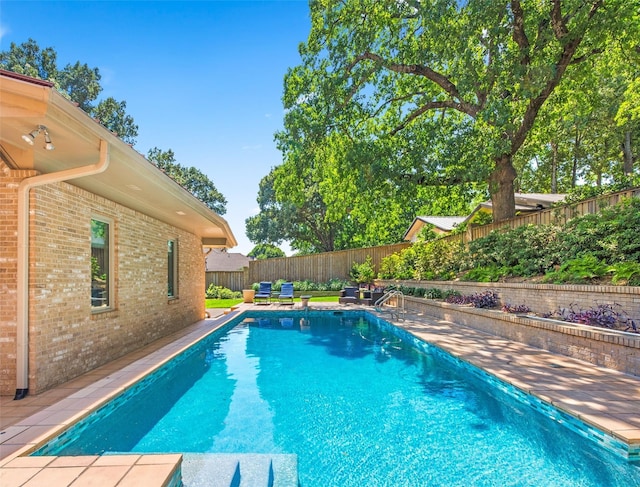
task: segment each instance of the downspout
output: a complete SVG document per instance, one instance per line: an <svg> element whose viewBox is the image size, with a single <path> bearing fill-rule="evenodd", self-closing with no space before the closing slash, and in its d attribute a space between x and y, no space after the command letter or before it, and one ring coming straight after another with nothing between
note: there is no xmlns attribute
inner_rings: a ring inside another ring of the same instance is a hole
<svg viewBox="0 0 640 487"><path fill-rule="evenodd" d="M30 207L29 202L30 190L35 187L102 173L109 167L109 147L107 141L100 139L100 157L98 163L57 172L38 175L22 180L18 187L17 258L17 305L16 338L16 392L14 400L20 400L27 396L29 388L29 261L29 219Z"/></svg>

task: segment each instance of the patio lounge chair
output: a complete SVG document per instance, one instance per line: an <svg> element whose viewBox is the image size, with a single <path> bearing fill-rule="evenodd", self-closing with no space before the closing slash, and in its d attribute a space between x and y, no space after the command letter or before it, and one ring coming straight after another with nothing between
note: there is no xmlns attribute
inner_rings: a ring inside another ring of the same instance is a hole
<svg viewBox="0 0 640 487"><path fill-rule="evenodd" d="M341 304L359 304L359 289L356 287L351 287L347 286L342 290L340 291L339 302Z"/></svg>
<svg viewBox="0 0 640 487"><path fill-rule="evenodd" d="M293 304L294 292L293 283L289 282L284 282L286 283L282 283L281 290L279 295L278 300L280 304Z"/></svg>
<svg viewBox="0 0 640 487"><path fill-rule="evenodd" d="M258 304L261 302L264 304L270 304L271 294L271 289L272 285L271 282L259 282L259 288L258 292L254 295L254 303Z"/></svg>

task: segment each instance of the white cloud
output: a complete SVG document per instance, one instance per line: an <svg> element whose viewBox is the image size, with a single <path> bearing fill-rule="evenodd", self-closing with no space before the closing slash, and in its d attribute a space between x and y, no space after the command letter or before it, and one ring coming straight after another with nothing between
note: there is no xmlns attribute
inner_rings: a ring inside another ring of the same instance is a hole
<svg viewBox="0 0 640 487"><path fill-rule="evenodd" d="M10 29L1 24L0 25L0 43L5 36L7 34L10 32Z"/></svg>
<svg viewBox="0 0 640 487"><path fill-rule="evenodd" d="M263 145L259 144L255 144L257 145L246 145L241 147L242 150L245 151L256 151L261 149Z"/></svg>

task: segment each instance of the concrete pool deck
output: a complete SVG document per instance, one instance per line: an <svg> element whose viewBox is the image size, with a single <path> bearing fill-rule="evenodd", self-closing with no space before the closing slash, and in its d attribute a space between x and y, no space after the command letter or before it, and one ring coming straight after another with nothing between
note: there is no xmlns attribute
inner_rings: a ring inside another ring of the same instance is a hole
<svg viewBox="0 0 640 487"><path fill-rule="evenodd" d="M100 485L105 487L130 485L154 461L163 465L162 474L144 484L151 487L166 485L180 468L181 455L127 455L111 461L121 465L101 465L106 457L75 457L75 462L54 457L28 457L24 456L147 374L148 372L242 312L250 310L292 310L290 305L262 305L242 304L236 312L224 312L190 326L178 333L157 341L141 349L49 391L17 401L10 397L0 397L0 485L7 487L34 485L91 485L96 475L100 475ZM608 434L629 446L629 451L638 453L640 445L640 378L622 373L497 337L467 327L408 313L404 321L397 321L385 314L384 318L414 335L473 365ZM313 302L310 307L315 310L328 309L339 310L362 309L375 313L374 308ZM293 309L300 309L297 302Z"/></svg>

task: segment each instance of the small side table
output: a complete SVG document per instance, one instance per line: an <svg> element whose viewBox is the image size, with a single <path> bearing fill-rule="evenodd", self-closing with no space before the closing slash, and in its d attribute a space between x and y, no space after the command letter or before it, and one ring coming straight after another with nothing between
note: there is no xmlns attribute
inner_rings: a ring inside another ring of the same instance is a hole
<svg viewBox="0 0 640 487"><path fill-rule="evenodd" d="M245 289L242 291L243 295L243 302L246 303L252 303L254 302L255 290L253 289Z"/></svg>
<svg viewBox="0 0 640 487"><path fill-rule="evenodd" d="M301 304L303 308L307 308L309 304L309 301L312 296L310 295L301 295L300 297L301 301Z"/></svg>

